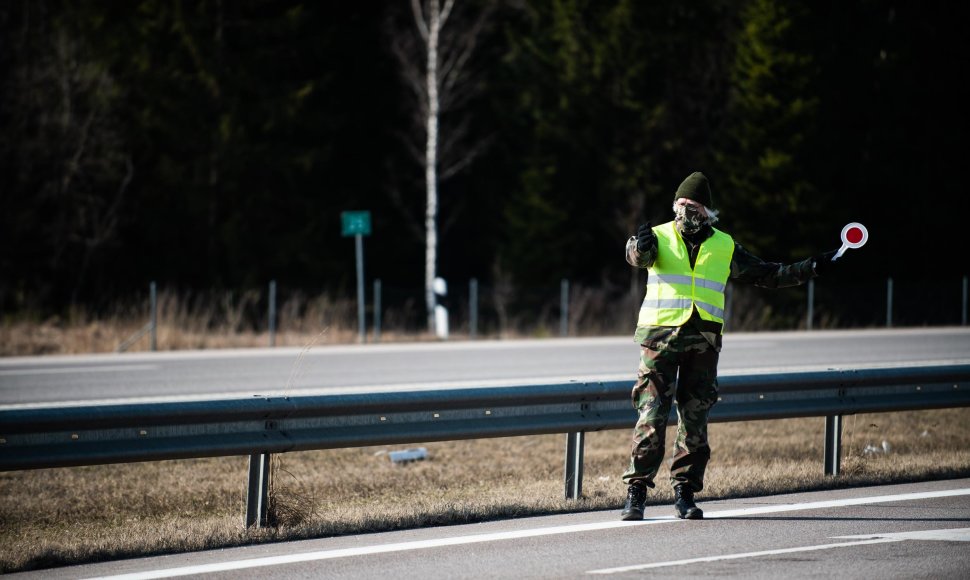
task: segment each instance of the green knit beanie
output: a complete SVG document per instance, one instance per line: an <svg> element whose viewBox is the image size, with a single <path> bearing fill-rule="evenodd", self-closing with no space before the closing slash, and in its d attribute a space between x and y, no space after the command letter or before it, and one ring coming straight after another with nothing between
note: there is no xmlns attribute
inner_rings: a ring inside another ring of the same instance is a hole
<svg viewBox="0 0 970 580"><path fill-rule="evenodd" d="M700 172L694 172L683 181L678 188L675 194L674 200L681 198L687 198L703 205L709 208L713 209L712 196L708 180L704 174Z"/></svg>

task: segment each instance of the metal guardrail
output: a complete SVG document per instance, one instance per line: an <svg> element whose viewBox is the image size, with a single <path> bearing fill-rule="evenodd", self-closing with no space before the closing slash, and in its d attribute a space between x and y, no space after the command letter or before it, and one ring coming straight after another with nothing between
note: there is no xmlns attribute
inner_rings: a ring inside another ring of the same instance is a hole
<svg viewBox="0 0 970 580"><path fill-rule="evenodd" d="M637 418L630 399L632 380L521 386L297 397L254 397L246 399L86 406L67 408L26 408L0 411L0 471L234 455L250 455L250 481L246 525L265 525L266 517L268 463L271 454L295 451L452 440L562 433L567 434L565 473L566 498L581 496L584 432L632 428ZM710 421L742 421L817 416L826 416L825 473L837 475L840 461L841 416L850 414L970 406L970 364L720 376L720 399L711 412Z"/></svg>

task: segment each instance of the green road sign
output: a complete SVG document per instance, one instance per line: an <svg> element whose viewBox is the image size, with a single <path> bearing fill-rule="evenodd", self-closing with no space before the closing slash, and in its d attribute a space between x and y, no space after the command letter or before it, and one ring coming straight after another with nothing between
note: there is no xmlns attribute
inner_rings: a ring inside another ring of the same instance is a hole
<svg viewBox="0 0 970 580"><path fill-rule="evenodd" d="M341 213L342 229L342 235L345 237L360 235L366 236L371 234L371 216L369 211L346 211Z"/></svg>

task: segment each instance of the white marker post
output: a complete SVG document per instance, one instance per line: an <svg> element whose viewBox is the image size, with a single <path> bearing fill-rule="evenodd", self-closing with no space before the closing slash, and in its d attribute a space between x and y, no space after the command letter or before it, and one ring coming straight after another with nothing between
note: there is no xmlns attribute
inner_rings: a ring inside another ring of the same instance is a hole
<svg viewBox="0 0 970 580"><path fill-rule="evenodd" d="M842 246L833 257L831 261L835 261L843 255L847 249L857 249L865 245L868 239L868 232L864 225L857 222L853 222L844 226L841 233Z"/></svg>

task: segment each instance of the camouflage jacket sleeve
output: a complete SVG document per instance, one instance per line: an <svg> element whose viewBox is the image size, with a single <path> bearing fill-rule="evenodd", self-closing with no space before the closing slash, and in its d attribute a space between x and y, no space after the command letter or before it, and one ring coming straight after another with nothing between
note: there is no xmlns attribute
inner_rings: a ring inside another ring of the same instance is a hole
<svg viewBox="0 0 970 580"><path fill-rule="evenodd" d="M655 244L649 249L642 253L637 250L637 240L636 236L631 236L626 243L625 253L627 263L637 268L646 269L653 265L657 255L657 245Z"/></svg>
<svg viewBox="0 0 970 580"><path fill-rule="evenodd" d="M800 285L815 277L813 258L790 264L767 262L745 250L740 244L736 243L732 261L730 278L736 282L754 285L767 288L780 288Z"/></svg>

